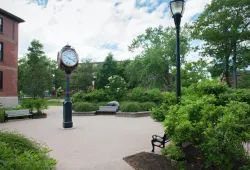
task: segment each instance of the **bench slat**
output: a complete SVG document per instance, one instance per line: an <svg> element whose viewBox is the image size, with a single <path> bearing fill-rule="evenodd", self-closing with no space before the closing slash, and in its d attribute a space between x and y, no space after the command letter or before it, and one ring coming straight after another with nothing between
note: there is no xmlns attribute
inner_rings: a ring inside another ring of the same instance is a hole
<svg viewBox="0 0 250 170"><path fill-rule="evenodd" d="M112 112L116 112L118 108L118 106L100 106L98 111L107 111L110 112L108 111Z"/></svg>

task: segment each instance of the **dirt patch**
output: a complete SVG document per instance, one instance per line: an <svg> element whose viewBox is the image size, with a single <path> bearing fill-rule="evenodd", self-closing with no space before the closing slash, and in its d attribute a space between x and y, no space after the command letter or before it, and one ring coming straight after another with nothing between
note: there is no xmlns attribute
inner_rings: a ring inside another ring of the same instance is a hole
<svg viewBox="0 0 250 170"><path fill-rule="evenodd" d="M172 165L171 160L169 160L164 156L151 153L146 152L142 152L137 154L123 158L124 162L125 161L136 170L179 170L179 168L175 166Z"/></svg>

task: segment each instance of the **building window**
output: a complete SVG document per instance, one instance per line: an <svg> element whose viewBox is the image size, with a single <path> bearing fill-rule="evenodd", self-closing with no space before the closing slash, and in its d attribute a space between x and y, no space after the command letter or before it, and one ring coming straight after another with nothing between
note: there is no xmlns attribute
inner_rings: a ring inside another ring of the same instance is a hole
<svg viewBox="0 0 250 170"><path fill-rule="evenodd" d="M0 18L0 32L3 32L3 20L4 19Z"/></svg>
<svg viewBox="0 0 250 170"><path fill-rule="evenodd" d="M3 43L0 42L0 61L3 60Z"/></svg>
<svg viewBox="0 0 250 170"><path fill-rule="evenodd" d="M3 90L3 73L4 72L0 71L0 90Z"/></svg>

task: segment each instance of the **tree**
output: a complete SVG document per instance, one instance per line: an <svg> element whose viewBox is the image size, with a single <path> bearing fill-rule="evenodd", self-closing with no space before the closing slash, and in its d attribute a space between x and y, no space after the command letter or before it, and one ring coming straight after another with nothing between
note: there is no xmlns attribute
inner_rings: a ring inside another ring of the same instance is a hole
<svg viewBox="0 0 250 170"><path fill-rule="evenodd" d="M66 84L65 77L66 77L64 72L59 69L57 63L57 61L53 60L52 60L50 64L52 66L50 66L52 70L53 80L53 84L56 89L58 89L60 87L63 89L65 89Z"/></svg>
<svg viewBox="0 0 250 170"><path fill-rule="evenodd" d="M25 94L30 95L34 98L39 97L44 97L44 91L49 90L52 88L53 82L52 75L52 71L50 67L50 61L45 55L43 49L43 44L42 44L37 40L33 40L30 45L28 49L28 53L25 58L26 59L20 60L19 65L19 66L21 74L19 77L20 79L19 84L21 89L22 88Z"/></svg>
<svg viewBox="0 0 250 170"><path fill-rule="evenodd" d="M86 92L87 92L89 87L90 87L92 83L94 70L93 65L89 59L83 59L82 62L73 73L71 77L72 81L72 89L75 89L76 91L83 90Z"/></svg>
<svg viewBox="0 0 250 170"><path fill-rule="evenodd" d="M131 62L131 60L125 60L118 63L118 67L117 70L118 68L117 75L118 75L122 77L127 83L129 80L129 79L126 74L126 68Z"/></svg>
<svg viewBox="0 0 250 170"><path fill-rule="evenodd" d="M236 77L236 67L246 67L249 63L245 62L243 54L248 53L250 49L249 42L250 38L250 32L249 28L250 24L250 1L246 0L212 0L211 4L207 5L203 13L202 13L194 24L194 30L192 34L194 39L200 39L205 41L205 43L202 47L202 54L207 55L213 58L213 67L209 68L213 76L224 73L226 77L226 81L229 86L230 83L229 71L230 69L230 63L232 63L234 72Z"/></svg>
<svg viewBox="0 0 250 170"><path fill-rule="evenodd" d="M145 34L140 35L135 39L134 39L132 43L129 47L129 49L132 53L135 49L141 48L143 50L141 54L136 58L140 58L135 62L131 63L127 71L128 75L137 74L136 76L139 80L140 84L146 87L157 87L162 88L167 86L171 84L170 74L171 68L175 67L176 55L176 40L175 29L171 27L164 28L160 26L156 28L147 28ZM182 30L181 35L181 40L180 44L181 48L181 60L183 64L185 56L190 50L189 39L189 33L187 25L185 25ZM141 69L136 72L134 71L137 69ZM143 67L138 68L139 65Z"/></svg>
<svg viewBox="0 0 250 170"><path fill-rule="evenodd" d="M117 62L114 60L113 55L112 53L109 53L105 60L98 70L97 73L96 85L97 89L99 89L103 88L109 83L108 79L110 76L117 75L118 69Z"/></svg>
<svg viewBox="0 0 250 170"><path fill-rule="evenodd" d="M205 60L201 59L196 62L190 62L186 63L184 67L182 68L181 69L181 86L184 87L188 87L192 84L199 82L201 80L205 79L209 77L209 72L207 70L208 63ZM176 69L173 70L173 75L176 75Z"/></svg>
<svg viewBox="0 0 250 170"><path fill-rule="evenodd" d="M238 87L241 88L250 88L250 72L246 70L245 70L239 74L241 75L238 81Z"/></svg>
<svg viewBox="0 0 250 170"><path fill-rule="evenodd" d="M113 97L115 100L119 100L123 97L124 97L127 91L126 84L125 80L121 76L115 75L108 78L109 83L105 87L105 89L109 95Z"/></svg>

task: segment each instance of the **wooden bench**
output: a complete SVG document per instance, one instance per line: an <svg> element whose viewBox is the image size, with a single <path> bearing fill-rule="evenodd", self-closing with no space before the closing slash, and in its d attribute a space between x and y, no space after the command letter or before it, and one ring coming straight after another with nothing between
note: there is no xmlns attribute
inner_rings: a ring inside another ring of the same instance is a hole
<svg viewBox="0 0 250 170"><path fill-rule="evenodd" d="M163 134L165 135L162 137L157 135L153 135L152 138L151 142L152 146L152 152L154 152L154 147L156 146L162 148L164 148L166 143L170 141L169 136L168 138L167 134ZM157 143L159 144L154 144Z"/></svg>
<svg viewBox="0 0 250 170"><path fill-rule="evenodd" d="M27 109L23 110L6 110L5 113L5 117L4 122L9 120L9 118L13 117L28 116L29 118L33 118L33 114L28 110L30 109Z"/></svg>
<svg viewBox="0 0 250 170"><path fill-rule="evenodd" d="M104 113L105 114L113 114L117 112L118 111L118 107L120 106L99 106L99 110L96 111L96 114Z"/></svg>

